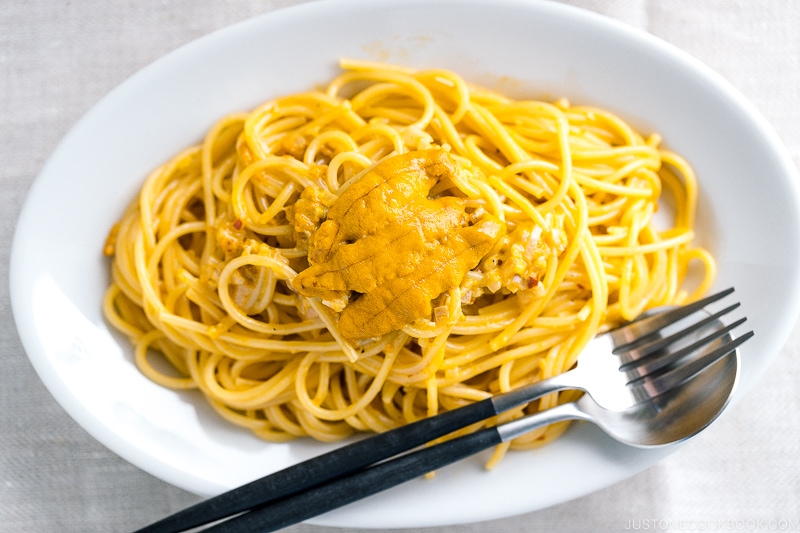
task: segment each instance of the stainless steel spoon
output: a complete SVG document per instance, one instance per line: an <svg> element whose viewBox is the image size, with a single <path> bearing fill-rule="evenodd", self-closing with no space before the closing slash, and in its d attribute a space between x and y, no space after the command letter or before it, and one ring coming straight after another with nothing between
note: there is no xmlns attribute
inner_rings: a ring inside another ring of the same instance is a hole
<svg viewBox="0 0 800 533"><path fill-rule="evenodd" d="M658 394L632 406L618 410L607 409L598 405L588 393L578 400L457 438L382 462L250 511L205 530L230 533L275 531L345 505L400 484L546 425L565 420L578 420L594 423L616 440L634 447L656 447L678 442L697 434L715 420L728 403L738 381L739 369L739 354L736 347L753 334L749 332L735 339L728 332L707 349L715 353L712 363L708 363L708 350L701 356L707 358L701 369L665 390L657 390ZM718 320L710 323L709 328L724 328ZM683 360L679 366L688 364Z"/></svg>

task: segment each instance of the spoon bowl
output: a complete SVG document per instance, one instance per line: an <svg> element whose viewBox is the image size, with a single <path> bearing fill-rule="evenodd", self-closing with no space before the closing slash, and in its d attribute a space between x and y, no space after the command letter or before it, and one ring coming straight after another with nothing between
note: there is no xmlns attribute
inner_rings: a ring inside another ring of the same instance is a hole
<svg viewBox="0 0 800 533"><path fill-rule="evenodd" d="M667 445L687 439L701 431L717 418L727 405L738 381L739 371L739 356L736 350L710 366L705 371L683 385L652 399L622 411L611 411L602 408L588 398L579 400L579 408L589 416L594 423L615 439L629 445L639 447L651 447Z"/></svg>

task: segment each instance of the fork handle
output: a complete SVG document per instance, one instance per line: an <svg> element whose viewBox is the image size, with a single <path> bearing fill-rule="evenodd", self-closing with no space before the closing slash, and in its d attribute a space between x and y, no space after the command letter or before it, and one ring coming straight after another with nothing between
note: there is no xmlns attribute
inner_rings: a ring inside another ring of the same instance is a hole
<svg viewBox="0 0 800 533"><path fill-rule="evenodd" d="M552 423L575 419L592 420L576 403L567 403L493 427L487 428L394 458L268 505L262 506L204 531L208 533L264 533L274 531L306 520L409 481L466 458L491 447Z"/></svg>
<svg viewBox="0 0 800 533"><path fill-rule="evenodd" d="M502 438L496 427L490 427L440 444L422 449L376 465L257 509L218 524L204 531L208 533L264 533L278 530L330 511L411 480L501 443Z"/></svg>
<svg viewBox="0 0 800 533"><path fill-rule="evenodd" d="M372 464L419 446L460 429L499 414L491 397L478 402L380 434L375 435L297 464L234 489L185 509L138 530L134 533L176 533L287 497L364 468Z"/></svg>
<svg viewBox="0 0 800 533"><path fill-rule="evenodd" d="M194 505L137 530L135 533L177 533L251 509L290 496L367 467L372 464L389 458L533 400L550 392L574 387L575 370L441 414L364 439L289 467Z"/></svg>

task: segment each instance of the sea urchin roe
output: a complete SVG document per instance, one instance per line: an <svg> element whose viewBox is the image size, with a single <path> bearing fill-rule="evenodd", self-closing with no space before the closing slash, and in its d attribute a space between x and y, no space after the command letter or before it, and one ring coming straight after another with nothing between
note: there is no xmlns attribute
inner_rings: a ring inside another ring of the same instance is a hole
<svg viewBox="0 0 800 533"><path fill-rule="evenodd" d="M330 307L340 312L338 327L343 337L352 340L376 337L404 327L418 319L431 317L433 300L443 293L460 285L467 272L474 268L506 232L505 224L488 212L475 219L466 210L466 200L454 196L428 197L429 191L439 182L450 178L457 170L456 163L444 150L434 149L393 156L378 164L343 192L328 210L327 218L311 238L308 255L310 267L298 274L292 284L301 295L319 298Z"/></svg>

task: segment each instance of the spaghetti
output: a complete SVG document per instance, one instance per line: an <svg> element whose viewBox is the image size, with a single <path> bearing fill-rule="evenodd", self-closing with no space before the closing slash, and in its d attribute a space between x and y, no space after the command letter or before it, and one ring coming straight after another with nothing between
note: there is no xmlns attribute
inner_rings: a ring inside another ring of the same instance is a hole
<svg viewBox="0 0 800 533"><path fill-rule="evenodd" d="M199 145L186 150L148 176L138 197L111 232L105 252L112 257L113 280L103 306L110 323L133 340L137 367L154 382L175 389L198 389L221 416L272 442L306 436L334 442L358 431L383 431L569 370L591 337L654 306L683 303L707 291L714 278L714 261L707 251L692 245L697 190L693 171L680 156L659 147L659 136L643 137L619 118L601 109L510 98L469 84L451 71L418 71L389 65L343 60L343 72L324 89L273 99L251 112L223 117ZM575 392L555 393L499 417L501 422L572 399ZM565 430L563 422L514 440L511 447L528 448L550 442ZM669 196L675 212L668 229L659 229L653 219L661 198ZM703 266L702 278L690 295L682 288L692 261Z"/></svg>

